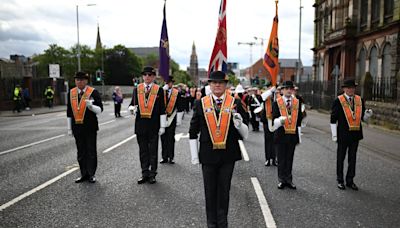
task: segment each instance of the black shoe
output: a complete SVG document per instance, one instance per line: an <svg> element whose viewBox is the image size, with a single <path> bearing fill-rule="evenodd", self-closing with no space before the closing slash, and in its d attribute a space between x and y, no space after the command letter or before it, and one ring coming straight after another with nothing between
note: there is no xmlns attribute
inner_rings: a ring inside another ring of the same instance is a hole
<svg viewBox="0 0 400 228"><path fill-rule="evenodd" d="M278 165L276 160L273 160L272 163L273 166L277 166Z"/></svg>
<svg viewBox="0 0 400 228"><path fill-rule="evenodd" d="M87 176L82 176L84 177L80 177L76 179L75 178L75 183L80 183L85 181L89 179L88 178Z"/></svg>
<svg viewBox="0 0 400 228"><path fill-rule="evenodd" d="M152 184L156 183L156 181L155 177L150 177L148 181L151 185Z"/></svg>
<svg viewBox="0 0 400 228"><path fill-rule="evenodd" d="M292 183L289 183L285 185L291 189L297 189L296 185Z"/></svg>
<svg viewBox="0 0 400 228"><path fill-rule="evenodd" d="M285 185L284 183L280 182L278 184L278 189L284 189Z"/></svg>
<svg viewBox="0 0 400 228"><path fill-rule="evenodd" d="M96 181L96 180L95 176L90 176L88 180L89 183L95 183Z"/></svg>
<svg viewBox="0 0 400 228"><path fill-rule="evenodd" d="M162 164L168 163L168 159L163 159L159 162Z"/></svg>
<svg viewBox="0 0 400 228"><path fill-rule="evenodd" d="M358 191L358 188L356 184L352 183L348 184L346 184L346 186L356 191Z"/></svg>
<svg viewBox="0 0 400 228"><path fill-rule="evenodd" d="M269 159L266 163L265 161L265 166L270 166L270 162Z"/></svg>
<svg viewBox="0 0 400 228"><path fill-rule="evenodd" d="M169 164L175 164L175 163L171 158L169 161Z"/></svg>
<svg viewBox="0 0 400 228"><path fill-rule="evenodd" d="M342 183L338 183L337 187L341 190L345 190L345 185Z"/></svg>
<svg viewBox="0 0 400 228"><path fill-rule="evenodd" d="M149 179L148 177L141 177L137 182L138 184L142 184L146 183Z"/></svg>

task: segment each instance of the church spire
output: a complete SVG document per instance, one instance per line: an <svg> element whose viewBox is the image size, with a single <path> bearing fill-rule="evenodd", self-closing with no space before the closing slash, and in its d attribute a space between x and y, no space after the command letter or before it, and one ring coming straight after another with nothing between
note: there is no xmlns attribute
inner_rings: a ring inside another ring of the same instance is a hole
<svg viewBox="0 0 400 228"><path fill-rule="evenodd" d="M193 80L197 86L198 83L198 60L197 56L196 49L194 41L193 41L191 57L190 58L189 74L193 79Z"/></svg>
<svg viewBox="0 0 400 228"><path fill-rule="evenodd" d="M97 35L96 46L96 50L99 49L103 48L102 47L101 39L100 37L99 24L97 24Z"/></svg>

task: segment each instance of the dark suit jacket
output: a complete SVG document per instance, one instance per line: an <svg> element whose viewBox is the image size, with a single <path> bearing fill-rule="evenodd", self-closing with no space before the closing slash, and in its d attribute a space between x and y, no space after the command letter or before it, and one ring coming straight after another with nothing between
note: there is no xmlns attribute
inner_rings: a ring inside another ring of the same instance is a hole
<svg viewBox="0 0 400 228"><path fill-rule="evenodd" d="M79 132L85 132L98 131L99 129L98 124L98 120L96 114L88 109L86 110L84 119L83 124L75 124L75 121L72 109L70 98L70 92L68 92L67 109L67 117L71 117L72 121L72 130L74 134L78 133ZM103 112L103 106L99 92L95 89L94 89L90 97L94 99L93 105L99 106L102 110Z"/></svg>
<svg viewBox="0 0 400 228"><path fill-rule="evenodd" d="M283 126L279 127L274 133L274 143L281 144L291 143L298 144L299 142L298 134L298 130L297 127L301 126L302 117L301 106L302 104L300 100L299 101L298 117L297 121L296 134L285 134L285 131ZM273 121L281 116L277 102L273 102L272 109Z"/></svg>
<svg viewBox="0 0 400 228"><path fill-rule="evenodd" d="M158 91L157 97L154 106L151 118L141 118L140 113L139 102L138 104L137 88L134 88L133 94L132 96L131 105L138 105L136 116L135 127L135 133L138 134L158 134L158 133L160 126L160 115L162 115L166 114L164 102L164 92L161 86Z"/></svg>
<svg viewBox="0 0 400 228"><path fill-rule="evenodd" d="M178 93L174 108L173 107L173 111L172 113L176 110L178 112L183 112L184 110L184 98L182 98L180 92L178 92ZM170 126L172 126L176 125L176 122L177 116L176 114L173 121L172 121ZM168 91L165 91L164 96L168 96L167 92ZM167 98L167 102L166 106L167 106L169 101L168 97Z"/></svg>
<svg viewBox="0 0 400 228"><path fill-rule="evenodd" d="M261 118L260 116L260 121L264 124L268 126L268 121L266 117L266 111L264 105L265 107L265 100L262 104L263 106L263 110L260 114ZM269 140L273 140L273 137L274 133L270 131L269 130L267 127L267 131L264 131L264 135L265 133L266 135ZM272 105L273 103L273 94L272 96ZM272 124L273 126L273 121Z"/></svg>
<svg viewBox="0 0 400 228"><path fill-rule="evenodd" d="M206 121L204 115L203 110L202 103L202 101L195 102L195 107L193 115L191 120L189 132L190 136L190 139L198 139L198 133L200 133L200 144L199 157L200 163L205 164L215 164L221 162L233 162L242 159L239 145L238 140L242 138L238 131L234 126L233 121L231 117L227 138L226 145L226 149L213 149L212 141L209 133ZM242 116L244 124L248 125L248 118L243 108L239 99L235 99L235 103L236 107L238 113Z"/></svg>
<svg viewBox="0 0 400 228"><path fill-rule="evenodd" d="M332 105L331 114L331 118L330 123L334 124L337 123L337 139L338 143L346 141L347 142L351 142L363 139L362 124L360 124L360 130L358 131L349 131L349 129L347 121L341 104L338 98L336 98L333 103ZM364 116L365 108L364 101L362 98L362 113L361 120L363 120Z"/></svg>

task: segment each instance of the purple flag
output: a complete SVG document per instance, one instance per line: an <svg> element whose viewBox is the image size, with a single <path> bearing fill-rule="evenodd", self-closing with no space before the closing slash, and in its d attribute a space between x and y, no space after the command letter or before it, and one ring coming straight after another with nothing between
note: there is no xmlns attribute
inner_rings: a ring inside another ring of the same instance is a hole
<svg viewBox="0 0 400 228"><path fill-rule="evenodd" d="M164 80L164 81L168 80L169 76L170 61L169 50L169 43L167 30L166 17L166 2L164 3L163 16L164 14L163 20L161 34L159 50L159 75L161 75Z"/></svg>

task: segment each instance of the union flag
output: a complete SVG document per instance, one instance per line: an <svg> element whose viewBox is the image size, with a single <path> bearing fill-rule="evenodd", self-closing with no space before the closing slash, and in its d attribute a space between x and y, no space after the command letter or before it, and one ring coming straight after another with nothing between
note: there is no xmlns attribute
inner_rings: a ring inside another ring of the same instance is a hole
<svg viewBox="0 0 400 228"><path fill-rule="evenodd" d="M279 58L278 60L279 54L279 50L278 29L278 1L276 1L276 14L273 20L273 24L268 44L265 55L264 54L263 63L264 67L268 70L271 76L271 81L272 85L276 85L277 80L277 76L279 72Z"/></svg>
<svg viewBox="0 0 400 228"><path fill-rule="evenodd" d="M226 0L221 0L219 12L218 27L217 33L214 46L209 64L208 75L209 76L211 72L216 71L222 71L226 73L227 71L227 41L226 18Z"/></svg>

